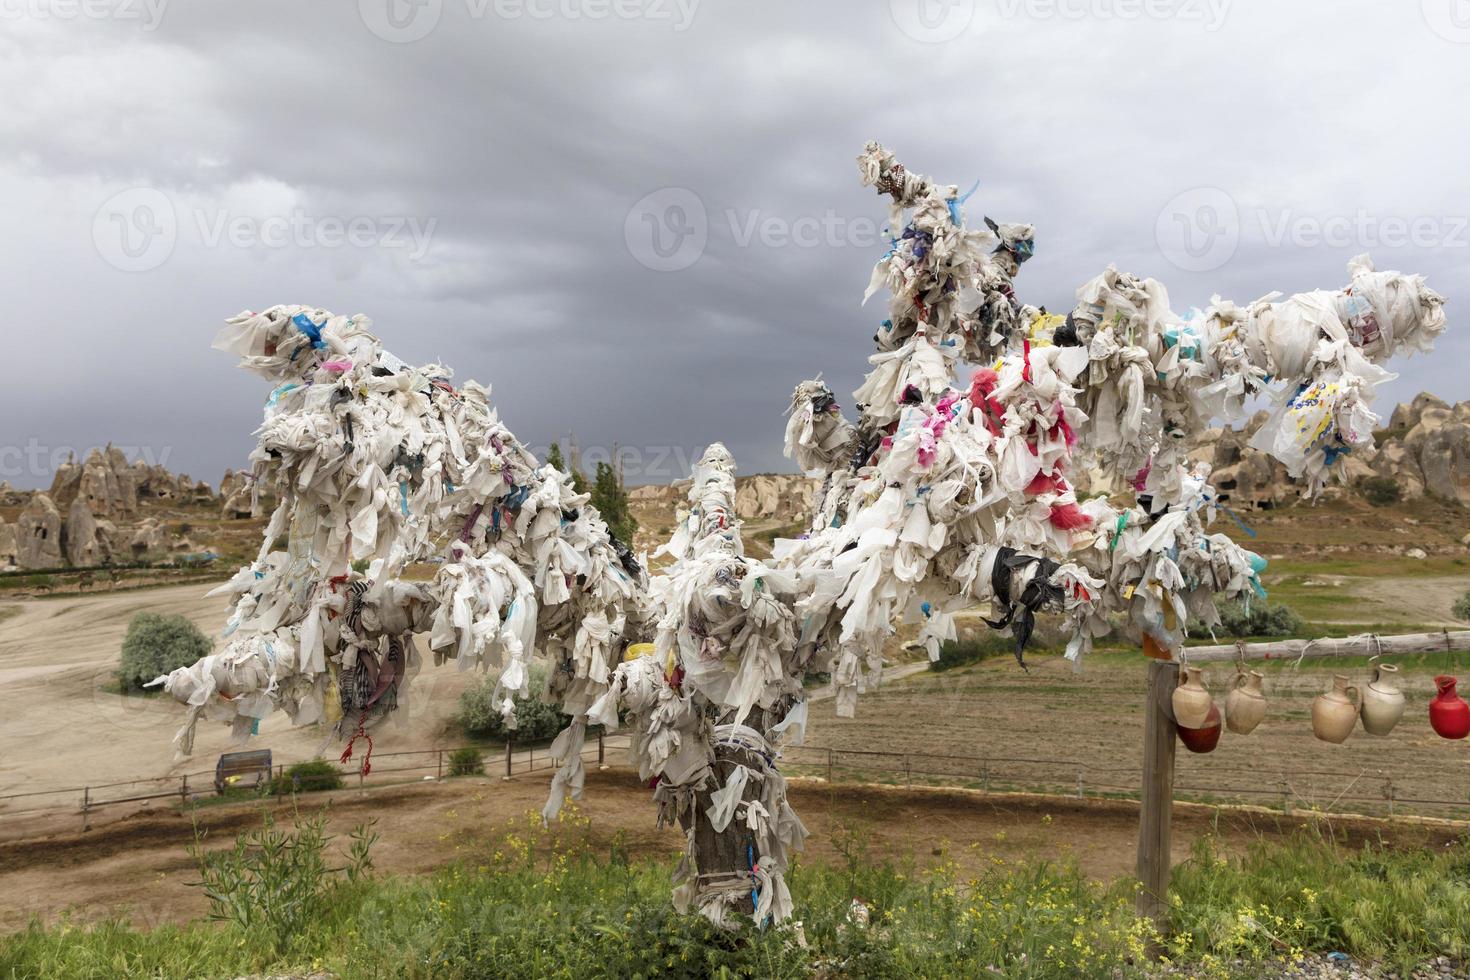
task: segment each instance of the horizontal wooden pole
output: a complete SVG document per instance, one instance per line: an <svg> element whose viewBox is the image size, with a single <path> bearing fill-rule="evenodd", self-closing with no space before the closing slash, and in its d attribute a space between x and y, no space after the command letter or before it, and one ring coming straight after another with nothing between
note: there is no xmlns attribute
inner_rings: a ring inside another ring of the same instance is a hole
<svg viewBox="0 0 1470 980"><path fill-rule="evenodd" d="M1386 657L1443 652L1470 652L1470 630L1386 636L1363 634L1348 637L1277 641L1264 643L1186 647L1180 656L1181 662L1228 662L1242 658L1246 660L1280 660L1306 658L1354 657L1381 655Z"/></svg>

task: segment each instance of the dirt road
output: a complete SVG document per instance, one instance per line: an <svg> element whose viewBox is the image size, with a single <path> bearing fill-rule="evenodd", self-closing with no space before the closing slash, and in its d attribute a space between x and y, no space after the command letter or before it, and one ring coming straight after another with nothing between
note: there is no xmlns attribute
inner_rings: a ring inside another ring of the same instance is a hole
<svg viewBox="0 0 1470 980"><path fill-rule="evenodd" d="M176 762L171 741L183 718L183 708L165 697L123 697L105 690L113 681L123 639L132 616L141 611L188 616L209 636L217 636L228 616L225 600L202 598L211 586L190 586L19 602L0 601L0 607L17 610L0 618L0 745L0 795L85 786L139 776L153 776L211 768L219 753L232 748L224 725L201 723L192 759ZM385 729L394 750L414 750L441 745L445 723L456 710L459 694L480 677L445 668L425 671L416 683L412 700ZM315 730L293 730L283 713L263 721L256 745L273 749L278 762L289 763L321 755L323 736Z"/></svg>

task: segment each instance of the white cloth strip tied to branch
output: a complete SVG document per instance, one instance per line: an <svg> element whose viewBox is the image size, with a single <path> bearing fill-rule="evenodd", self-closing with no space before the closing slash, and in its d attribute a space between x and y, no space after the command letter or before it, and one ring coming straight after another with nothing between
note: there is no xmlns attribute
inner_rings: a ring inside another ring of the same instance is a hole
<svg viewBox="0 0 1470 980"><path fill-rule="evenodd" d="M898 616L921 622L921 641L933 656L948 630L943 617L957 602L991 602L994 626L1009 626L1023 645L1036 611L1062 611L1072 637L1067 654L1076 661L1109 626L1109 613L1125 612L1132 628L1168 649L1180 645L1188 619L1218 623L1215 600L1261 597L1261 557L1207 528L1217 508L1208 468L1187 463L1187 453L1214 417L1239 418L1252 395L1276 391L1277 415L1255 440L1304 478L1313 497L1340 454L1369 443L1377 419L1367 407L1373 388L1390 376L1377 365L1397 351L1427 350L1444 326L1442 299L1417 276L1377 272L1365 255L1350 262L1348 288L1261 299L1245 309L1216 297L1208 310L1175 315L1163 285L1110 269L1081 288L1070 316L1054 316L1017 299L1012 281L1034 249L1034 228L1024 223L969 225L960 188L913 174L882 146L870 142L858 160L863 183L890 197L890 246L875 267L866 295L889 289L888 314L875 331L874 370L855 394L863 417L854 425L837 422L831 393L819 381L803 382L793 396L786 452L803 463L827 463L823 493L808 536L775 546L778 565L796 571L802 584L800 639L810 659L832 669L840 716L850 715ZM1118 510L1105 501L1079 502L1072 474L1099 464L1140 494L1140 506ZM848 460L821 450L825 434L850 431ZM978 365L966 392L951 373L960 360Z"/></svg>
<svg viewBox="0 0 1470 980"><path fill-rule="evenodd" d="M272 385L252 459L255 486L279 497L258 558L223 589L234 599L226 650L156 682L192 709L176 744L187 753L199 717L228 721L237 737L247 737L274 704L300 723L339 718L342 735L376 725L403 704L419 662L415 634L427 633L436 662L501 671L496 697L512 727L516 699L528 694L530 658L544 650L552 666L549 696L584 727L586 710L607 692L623 648L644 622L642 569L566 476L540 464L497 418L488 389L473 382L455 388L450 371L440 365L410 366L384 349L365 316L346 317L304 306L280 306L232 318L215 342ZM557 792L580 792L579 753L563 754ZM405 578L413 565L438 565L427 583Z"/></svg>

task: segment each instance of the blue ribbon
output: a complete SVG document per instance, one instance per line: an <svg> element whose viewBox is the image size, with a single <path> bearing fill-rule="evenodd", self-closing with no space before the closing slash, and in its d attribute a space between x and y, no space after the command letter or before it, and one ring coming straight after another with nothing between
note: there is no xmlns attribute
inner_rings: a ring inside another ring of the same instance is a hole
<svg viewBox="0 0 1470 980"><path fill-rule="evenodd" d="M962 220L959 209L975 192L978 189L980 182L978 178L970 189L963 195L953 199L948 200L947 204L952 221L957 226L963 226Z"/></svg>
<svg viewBox="0 0 1470 980"><path fill-rule="evenodd" d="M292 322L302 334L310 340L313 347L318 350L326 349L327 343L321 339L320 327L312 322L305 314L298 314L292 317Z"/></svg>
<svg viewBox="0 0 1470 980"><path fill-rule="evenodd" d="M1221 504L1221 508L1230 516L1234 519L1243 532L1253 539L1257 538L1257 533L1245 524L1241 518L1227 505Z"/></svg>

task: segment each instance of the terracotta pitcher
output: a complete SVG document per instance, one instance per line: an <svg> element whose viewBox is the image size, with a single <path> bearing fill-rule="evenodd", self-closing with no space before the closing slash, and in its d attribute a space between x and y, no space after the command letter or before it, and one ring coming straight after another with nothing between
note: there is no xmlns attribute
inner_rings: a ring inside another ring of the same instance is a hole
<svg viewBox="0 0 1470 980"><path fill-rule="evenodd" d="M1259 671L1242 671L1237 674L1234 687L1227 696L1225 702L1225 712L1226 726L1235 734L1248 735L1260 724L1266 715L1267 703L1262 688L1263 676Z"/></svg>
<svg viewBox="0 0 1470 980"><path fill-rule="evenodd" d="M1403 716L1405 709L1405 697L1397 685L1398 667L1394 665L1374 663L1374 678L1361 690L1361 719L1364 730L1375 736L1387 736Z"/></svg>
<svg viewBox="0 0 1470 980"><path fill-rule="evenodd" d="M1439 692L1430 704L1430 716L1431 724L1436 733L1447 739L1462 739L1470 734L1470 705L1456 693L1457 678L1450 676L1439 676L1434 679Z"/></svg>
<svg viewBox="0 0 1470 980"><path fill-rule="evenodd" d="M1202 670L1197 667L1187 666L1183 668L1185 679L1172 693L1172 703L1176 724L1182 728L1198 729L1205 727L1213 703L1210 693L1202 681Z"/></svg>
<svg viewBox="0 0 1470 980"><path fill-rule="evenodd" d="M1214 751L1218 745L1222 729L1222 720L1219 708L1211 703L1204 725L1198 728L1177 727L1177 732L1179 739L1186 749L1193 753L1204 754Z"/></svg>
<svg viewBox="0 0 1470 980"><path fill-rule="evenodd" d="M1320 739L1329 743L1340 744L1348 738L1356 724L1359 710L1358 704L1349 696L1349 692L1361 699L1358 689L1349 683L1349 678L1343 675L1334 675L1334 688L1315 699L1312 706L1312 721L1315 734Z"/></svg>

